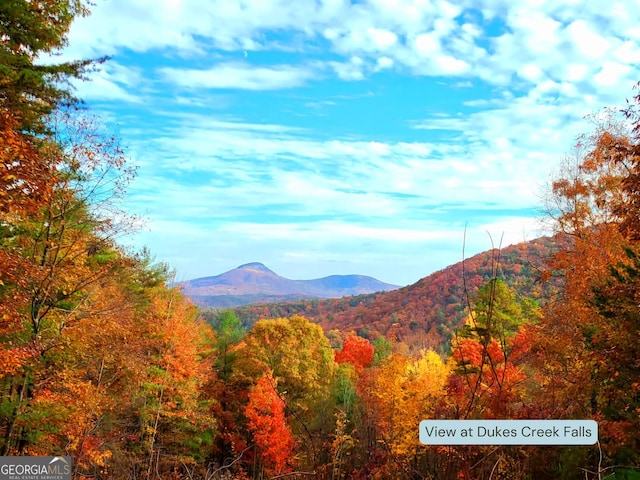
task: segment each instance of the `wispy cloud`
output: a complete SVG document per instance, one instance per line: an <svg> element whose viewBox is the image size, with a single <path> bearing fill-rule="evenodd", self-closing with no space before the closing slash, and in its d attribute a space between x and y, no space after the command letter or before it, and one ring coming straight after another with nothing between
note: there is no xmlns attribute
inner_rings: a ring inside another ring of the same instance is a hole
<svg viewBox="0 0 640 480"><path fill-rule="evenodd" d="M77 96L86 100L102 102L107 101L119 101L129 103L141 103L144 101L145 91L149 88L150 82L144 78L141 69L134 67L126 67L113 61L107 63L99 70L90 74L88 80L74 82Z"/></svg>
<svg viewBox="0 0 640 480"><path fill-rule="evenodd" d="M202 88L217 89L262 90L269 90L291 88L303 85L316 76L315 72L306 66L299 67L288 65L277 65L269 67L259 67L244 63L224 63L205 70L176 68L168 67L159 69L158 72L165 80L178 86L196 89Z"/></svg>
<svg viewBox="0 0 640 480"><path fill-rule="evenodd" d="M459 259L465 223L470 254L489 247L486 231L511 243L538 234L534 219L542 185L579 133L591 128L584 116L623 102L640 76L640 11L626 0L613 0L604 8L596 2L522 0L434 0L429 2L364 0L360 2L260 0L229 2L159 0L152 9L142 0L98 2L91 17L75 21L63 59L115 55L91 83L78 86L80 95L116 116L141 172L127 201L133 210L148 215L150 230L141 232L134 242L148 244L163 258L173 262L188 276L216 273L246 261L261 260L286 275L304 262L309 277L336 272L374 274L389 282L407 283Z"/></svg>

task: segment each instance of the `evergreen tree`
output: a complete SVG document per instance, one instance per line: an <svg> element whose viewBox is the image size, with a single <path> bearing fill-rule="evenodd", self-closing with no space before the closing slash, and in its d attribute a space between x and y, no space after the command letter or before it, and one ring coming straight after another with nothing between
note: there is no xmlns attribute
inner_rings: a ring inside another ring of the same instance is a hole
<svg viewBox="0 0 640 480"><path fill-rule="evenodd" d="M54 55L67 45L67 34L74 17L88 15L88 10L82 0L3 0L0 7L0 110L11 113L20 120L21 129L31 132L40 133L44 130L43 117L50 113L55 107L65 104L77 104L77 100L70 92L70 79L82 79L89 69L106 59L88 60L44 64L42 57L48 55Z"/></svg>

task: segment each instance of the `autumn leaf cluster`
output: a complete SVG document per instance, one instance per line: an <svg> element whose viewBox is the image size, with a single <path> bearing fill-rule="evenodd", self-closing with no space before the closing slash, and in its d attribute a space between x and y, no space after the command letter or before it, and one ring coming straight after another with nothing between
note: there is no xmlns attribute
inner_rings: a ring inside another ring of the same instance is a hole
<svg viewBox="0 0 640 480"><path fill-rule="evenodd" d="M189 478L212 479L284 478L355 479L594 478L636 476L640 465L640 311L640 94L619 115L614 112L600 119L593 134L582 136L550 185L545 208L556 234L549 249L539 242L525 252L545 259L533 265L518 261L518 251L496 248L458 269L439 272L440 281L387 294L336 300L330 304L300 303L285 314L261 315L257 306L244 317L229 311L202 314L172 285L169 267L154 262L148 251L128 252L115 240L136 224L118 204L135 172L115 137L78 106L65 86L97 63L90 60L44 66L33 63L39 54L53 53L63 45L73 17L88 13L80 0L7 0L0 10L0 155L0 455L67 455L73 458L73 479ZM596 447L563 448L487 447L426 447L418 443L418 423L426 419L588 418L598 421L601 436ZM526 268L538 269L537 285L532 285ZM334 307L343 311L354 309L337 323ZM505 282L506 264L517 280Z"/></svg>

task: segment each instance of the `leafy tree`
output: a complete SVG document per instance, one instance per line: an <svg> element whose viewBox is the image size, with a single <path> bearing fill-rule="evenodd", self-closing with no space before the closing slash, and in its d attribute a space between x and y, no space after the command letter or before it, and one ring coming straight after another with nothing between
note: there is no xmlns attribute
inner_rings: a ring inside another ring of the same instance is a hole
<svg viewBox="0 0 640 480"><path fill-rule="evenodd" d="M51 193L53 173L52 166L39 154L37 145L32 139L18 131L18 121L15 116L5 110L0 110L0 212L3 217L3 223L11 218L18 219L35 213L42 205L46 203ZM3 234L10 233L5 225Z"/></svg>
<svg viewBox="0 0 640 480"><path fill-rule="evenodd" d="M344 341L342 349L335 351L335 361L339 364L349 362L355 367L356 372L358 372L370 365L374 359L374 348L368 340L353 334L348 336Z"/></svg>
<svg viewBox="0 0 640 480"><path fill-rule="evenodd" d="M256 377L268 368L272 371L280 389L284 392L290 406L307 410L314 400L326 397L332 380L334 366L333 352L321 328L300 316L294 316L290 318L281 318L270 320L261 320L255 323L252 329L245 338L245 344L243 349L242 370Z"/></svg>
<svg viewBox="0 0 640 480"><path fill-rule="evenodd" d="M38 215L51 198L54 184L54 176L51 168L42 158L32 140L16 130L17 122L8 112L0 112L0 319L0 337L4 340L0 348L0 376L14 374L34 352L22 343L16 345L11 342L11 336L23 328L23 311L29 306L28 283L35 267L28 255L24 255L20 244L24 238L22 234L23 224L28 218Z"/></svg>
<svg viewBox="0 0 640 480"><path fill-rule="evenodd" d="M379 367L375 367L362 377L358 385L358 391L365 409L365 422L370 424L374 433L372 439L363 438L363 443L372 450L382 447L381 456L369 456L370 467L375 473L369 472L370 478L376 475L380 478L412 478L420 462L425 460L425 448L418 442L417 427L420 420L433 417L440 399L444 394L450 366L444 363L438 354L430 350L410 356L400 352L395 352L385 359ZM365 430L361 425L358 430Z"/></svg>
<svg viewBox="0 0 640 480"><path fill-rule="evenodd" d="M242 326L241 321L232 310L224 310L218 317L215 328L217 335L216 345L218 354L217 366L220 377L224 380L228 380L232 370L236 355L236 349L232 348L236 346L245 335L246 331Z"/></svg>
<svg viewBox="0 0 640 480"><path fill-rule="evenodd" d="M562 277L564 284L562 294L547 303L534 343L537 354L532 362L536 369L537 383L544 390L536 398L536 407L540 414L557 418L590 417L600 421L604 459L589 454L574 458L566 455L565 471L571 466L583 468L589 462L598 467L588 467L601 474L602 465L609 461L637 461L637 455L628 455L638 447L629 434L638 427L628 423L627 415L637 407L633 393L634 359L638 354L627 340L634 330L633 309L638 309L634 291L636 263L634 257L637 250L638 158L638 107L640 96L636 96L624 113L632 120L630 128L609 112L603 117L592 135L584 136L579 140L574 157L567 161L558 178L552 183L550 215L557 230L570 238L567 248L555 254L550 261L551 273Z"/></svg>
<svg viewBox="0 0 640 480"><path fill-rule="evenodd" d="M318 469L323 462L321 454L328 435L333 429L334 418L332 414L333 402L331 392L335 371L335 364L331 347L321 328L299 315L288 318L281 318L256 322L245 338L242 349L238 351L238 357L230 380L237 385L253 385L267 369L271 370L276 381L278 390L286 405L286 410L292 430L305 452L301 457L301 464Z"/></svg>
<svg viewBox="0 0 640 480"><path fill-rule="evenodd" d="M626 251L630 262L622 263L612 268L612 276L595 288L594 306L602 317L601 321L590 330L586 348L595 360L594 382L597 386L597 405L602 435L610 441L604 443L616 463L640 465L640 443L636 434L640 429L640 356L640 344L637 340L640 335L640 313L637 308L640 301L640 259L636 251L630 248Z"/></svg>
<svg viewBox="0 0 640 480"><path fill-rule="evenodd" d="M20 423L34 396L34 387L46 373L52 353L63 345L68 332L86 319L95 317L91 310L95 304L92 297L97 291L91 287L99 284L126 263L113 241L113 236L120 228L104 215L104 210L113 206L111 194L127 181L129 175L120 176L119 172L126 169L123 156L112 140L98 135L87 136L84 128L89 125L82 119L64 117L65 125L74 125L74 131L68 129L65 142L57 142L54 134L45 137L37 148L23 135L23 143L10 142L13 134L18 139L22 134L10 132L7 156L25 151L34 157L29 162L44 164L44 174L38 186L25 190L25 184L18 181L20 187L9 193L9 211L2 212L2 234L0 238L0 259L6 268L0 288L0 298L13 300L14 307L4 308L8 322L3 325L3 345L10 347L0 349L0 359L8 367L2 374L10 375L9 398L14 399L10 411L5 411L0 420L4 433L3 452L25 449L29 442Z"/></svg>
<svg viewBox="0 0 640 480"><path fill-rule="evenodd" d="M391 341L384 337L380 336L373 341L372 344L374 348L374 364L378 365L391 354L393 347Z"/></svg>
<svg viewBox="0 0 640 480"><path fill-rule="evenodd" d="M291 466L294 464L293 457L295 442L286 422L284 410L285 406L284 402L276 390L276 381L269 369L258 380L249 393L249 403L244 411L249 421L248 425L259 451L260 457L264 460L267 471L277 475L291 470Z"/></svg>
<svg viewBox="0 0 640 480"><path fill-rule="evenodd" d="M540 317L539 311L534 304L526 300L518 301L512 291L499 279L494 278L481 287L473 303L473 308L465 325L457 333L452 343L452 356L457 364L456 372L450 379L449 389L456 401L455 415L464 418L475 415L484 418L506 418L517 414L513 409L515 401L521 399L524 393L521 388L526 376L518 365L527 350L531 348L529 328L525 326L536 324Z"/></svg>
<svg viewBox="0 0 640 480"><path fill-rule="evenodd" d="M67 34L73 18L89 14L84 0L4 0L0 9L0 109L2 113L11 112L21 123L22 128L31 131L42 132L44 128L44 117L57 107L64 103L75 103L76 99L69 93L69 81L74 78L83 78L90 68L106 59L44 64L42 57L46 55L53 55L67 44Z"/></svg>
<svg viewBox="0 0 640 480"><path fill-rule="evenodd" d="M215 342L216 358L214 366L215 372L210 378L207 388L209 392L209 397L215 400L211 406L211 413L217 420L219 433L214 440L212 458L221 463L235 455L241 455L247 447L244 433L247 427L243 413L246 405L247 393L250 383L244 378L239 379L233 375L238 354L242 350L243 346L241 342L247 331L242 327L241 322L232 310L225 310L221 312L216 312L214 317L208 316L217 334Z"/></svg>
<svg viewBox="0 0 640 480"><path fill-rule="evenodd" d="M154 471L170 471L182 463L193 463L203 460L206 455L203 450L209 447L214 420L208 415L208 402L202 395L207 373L211 366L208 354L213 342L209 325L196 321L196 308L187 302L177 291L162 288L153 290L151 307L142 314L144 346L146 353L144 360L146 367L145 378L137 402L144 402L139 411L139 433L142 445L147 452L147 475ZM161 458L157 453L161 451L169 452Z"/></svg>

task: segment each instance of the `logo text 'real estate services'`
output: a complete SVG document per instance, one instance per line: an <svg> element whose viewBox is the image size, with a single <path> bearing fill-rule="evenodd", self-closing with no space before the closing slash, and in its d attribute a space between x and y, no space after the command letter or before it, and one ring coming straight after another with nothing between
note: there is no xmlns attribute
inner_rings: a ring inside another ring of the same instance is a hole
<svg viewBox="0 0 640 480"><path fill-rule="evenodd" d="M71 480L71 457L25 457L3 456L0 459L0 480Z"/></svg>

